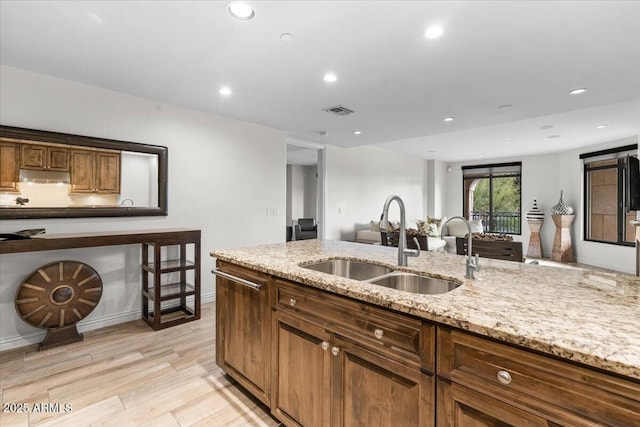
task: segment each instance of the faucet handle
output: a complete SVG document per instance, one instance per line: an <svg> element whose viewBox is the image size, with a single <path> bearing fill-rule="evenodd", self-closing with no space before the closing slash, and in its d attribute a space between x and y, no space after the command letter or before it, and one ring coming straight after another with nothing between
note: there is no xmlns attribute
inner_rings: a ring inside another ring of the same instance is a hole
<svg viewBox="0 0 640 427"><path fill-rule="evenodd" d="M474 260L472 264L473 269L477 271L478 270L480 270L479 259L479 255L477 252L474 257Z"/></svg>
<svg viewBox="0 0 640 427"><path fill-rule="evenodd" d="M421 248L417 238L414 237L413 240L417 247L417 249L409 249L405 248L403 252L406 256L413 257L418 257L420 254Z"/></svg>

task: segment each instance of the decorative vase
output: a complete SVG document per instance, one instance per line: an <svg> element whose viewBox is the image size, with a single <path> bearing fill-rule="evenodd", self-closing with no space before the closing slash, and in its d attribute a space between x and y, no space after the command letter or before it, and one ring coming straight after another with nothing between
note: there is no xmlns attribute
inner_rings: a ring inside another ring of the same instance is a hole
<svg viewBox="0 0 640 427"><path fill-rule="evenodd" d="M537 204L537 200L535 199L534 198L533 204L531 208L526 214L526 219L531 220L544 220L544 212L542 212L539 208Z"/></svg>
<svg viewBox="0 0 640 427"><path fill-rule="evenodd" d="M563 191L561 190L559 202L551 208L551 214L554 215L572 215L574 211L572 207L566 204L565 199L564 201Z"/></svg>

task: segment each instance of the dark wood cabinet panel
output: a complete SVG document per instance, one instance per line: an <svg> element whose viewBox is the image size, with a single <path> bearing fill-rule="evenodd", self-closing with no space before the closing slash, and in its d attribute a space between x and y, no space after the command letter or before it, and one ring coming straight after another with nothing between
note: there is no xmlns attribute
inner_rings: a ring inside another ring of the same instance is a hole
<svg viewBox="0 0 640 427"><path fill-rule="evenodd" d="M398 363L358 344L336 337L333 346L338 349L333 362L333 426L407 426L434 426L434 376L424 374L415 366Z"/></svg>
<svg viewBox="0 0 640 427"><path fill-rule="evenodd" d="M250 288L237 281L218 276L216 280L217 342L217 364L265 404L270 404L270 332L270 314L268 298L267 276L232 264L218 262L217 269L233 276L261 285L261 290Z"/></svg>
<svg viewBox="0 0 640 427"><path fill-rule="evenodd" d="M95 178L96 192L101 193L120 194L120 154L112 153L96 152L96 167Z"/></svg>
<svg viewBox="0 0 640 427"><path fill-rule="evenodd" d="M640 384L525 350L457 330L440 326L438 330L438 376L476 391L486 397L501 401L513 407L561 425L583 426L598 425L633 426L640 425Z"/></svg>
<svg viewBox="0 0 640 427"><path fill-rule="evenodd" d="M70 193L87 193L116 194L120 194L120 153L91 150L72 150L70 164L71 178Z"/></svg>
<svg viewBox="0 0 640 427"><path fill-rule="evenodd" d="M438 427L507 427L511 426L518 427L522 426L545 427L558 426L542 418L509 405L455 383L449 383L439 379L437 391L438 399L437 423Z"/></svg>
<svg viewBox="0 0 640 427"><path fill-rule="evenodd" d="M10 142L0 141L0 191L7 192L19 192L19 149L17 144Z"/></svg>
<svg viewBox="0 0 640 427"><path fill-rule="evenodd" d="M274 325L275 351L273 378L274 378L274 392L271 406L273 414L289 426L322 427L330 425L331 399L330 395L331 377L331 335L321 327L281 312L276 312Z"/></svg>
<svg viewBox="0 0 640 427"><path fill-rule="evenodd" d="M69 172L69 149L67 146L42 144L20 144L20 169L58 171Z"/></svg>
<svg viewBox="0 0 640 427"><path fill-rule="evenodd" d="M266 295L262 296L253 289L218 289L218 364L264 402L271 383L270 407L272 414L288 426L473 426L640 426L640 383L454 328L424 320L242 267L243 271L235 270L246 279L265 283ZM271 324L269 351L264 346L264 337L270 333L252 325L261 321ZM266 372L266 387L257 386Z"/></svg>
<svg viewBox="0 0 640 427"><path fill-rule="evenodd" d="M274 388L273 413L287 425L378 426L434 426L435 379L432 373L433 357L419 358L420 349L433 348L435 328L422 326L422 322L407 316L275 278L273 282L273 306L276 310L277 325L274 331ZM331 383L330 392L318 393ZM325 373L329 365L331 374ZM432 341L428 346L422 341ZM328 415L330 421L323 421Z"/></svg>

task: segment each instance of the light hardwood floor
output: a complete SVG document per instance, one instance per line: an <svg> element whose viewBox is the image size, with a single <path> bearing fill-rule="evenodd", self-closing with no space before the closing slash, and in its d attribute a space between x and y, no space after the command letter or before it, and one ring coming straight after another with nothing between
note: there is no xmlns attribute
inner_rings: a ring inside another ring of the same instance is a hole
<svg viewBox="0 0 640 427"><path fill-rule="evenodd" d="M215 302L202 305L202 316L200 320L155 332L140 320L84 333L85 341L39 352L36 345L0 353L0 386L3 410L0 414L0 426L154 426L278 426L278 422L269 416L268 409L247 394L229 379L215 363ZM4 412L5 409L17 410L21 404L29 404L29 412ZM65 404L70 405L71 411L65 412ZM12 407L4 408L9 403L17 404Z"/></svg>

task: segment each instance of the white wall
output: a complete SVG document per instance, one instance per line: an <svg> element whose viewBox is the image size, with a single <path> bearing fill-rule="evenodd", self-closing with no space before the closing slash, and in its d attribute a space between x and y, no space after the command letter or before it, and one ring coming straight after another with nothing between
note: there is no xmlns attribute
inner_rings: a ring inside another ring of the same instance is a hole
<svg viewBox="0 0 640 427"><path fill-rule="evenodd" d="M317 196L318 192L317 165L306 166L298 165L287 165L287 212L286 216L288 225L299 218L317 218Z"/></svg>
<svg viewBox="0 0 640 427"><path fill-rule="evenodd" d="M157 206L157 184L153 186L149 184L158 181L158 164L156 155L142 154L125 151L121 153L121 185L120 194L118 198L118 204L129 198L132 202L127 201L125 205L140 206ZM155 193L149 192L153 189L156 189Z"/></svg>
<svg viewBox="0 0 640 427"><path fill-rule="evenodd" d="M379 220L386 198L393 194L399 195L405 203L407 220L424 217L423 204L424 163L422 159L396 153L375 147L342 148L338 147L326 147L326 239L355 240L355 225L365 226L372 220ZM396 203L393 203L390 210L390 220L399 220L399 211Z"/></svg>
<svg viewBox="0 0 640 427"><path fill-rule="evenodd" d="M286 215L292 220L296 220L299 218L304 217L304 196L305 186L304 167L299 165L287 165L287 179L290 179L287 184L288 191L287 196L291 204L290 211Z"/></svg>
<svg viewBox="0 0 640 427"><path fill-rule="evenodd" d="M88 86L3 66L0 70L0 124L167 146L169 150L168 217L9 220L0 222L0 232L45 227L48 233L171 228L194 228L202 230L202 264L203 301L214 299L214 280L210 273L214 260L208 255L211 249L285 241L285 215L267 216L266 209L270 208L285 213L285 134L281 131ZM92 314L79 324L80 329L95 328L140 317L140 250L138 246L114 247L4 255L0 257L0 350L43 340L44 331L25 324L16 316L13 300L17 286L31 271L46 263L64 259L79 260L92 265L102 277L104 285L102 300Z"/></svg>
<svg viewBox="0 0 640 427"><path fill-rule="evenodd" d="M317 218L317 192L318 182L317 165L304 166L304 218Z"/></svg>
<svg viewBox="0 0 640 427"><path fill-rule="evenodd" d="M426 211L429 216L437 218L444 216L444 194L446 189L448 178L447 166L444 162L436 160L427 160L427 172L428 178L426 184L427 191L426 192L428 198Z"/></svg>
<svg viewBox="0 0 640 427"><path fill-rule="evenodd" d="M450 164L452 171L449 175L444 202L445 207L444 216L462 215L462 166L473 164L484 164L522 161L522 211L526 213L531 207L533 200L537 199L538 205L546 214L541 233L541 238L544 257L550 257L552 249L555 227L549 213L551 207L559 202L560 190L563 190L566 202L573 207L576 215L571 230L574 253L578 262L635 274L635 248L585 241L583 237L584 218L583 205L583 163L579 158L579 154L638 143L637 137L633 137L597 145L577 150L573 150L545 155L506 159L483 160L482 162L471 162ZM523 252L526 254L530 231L523 216L522 227L522 235L513 239L523 241Z"/></svg>

